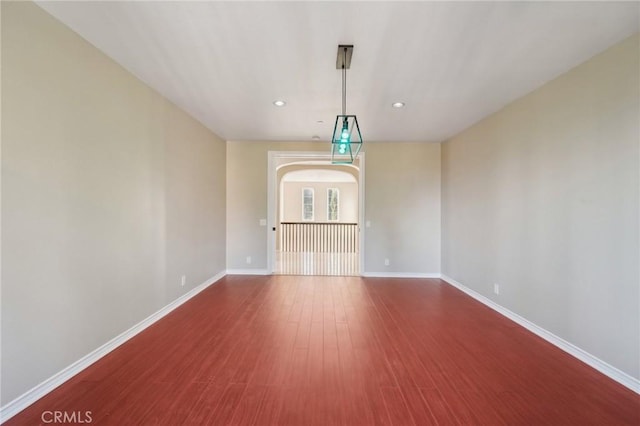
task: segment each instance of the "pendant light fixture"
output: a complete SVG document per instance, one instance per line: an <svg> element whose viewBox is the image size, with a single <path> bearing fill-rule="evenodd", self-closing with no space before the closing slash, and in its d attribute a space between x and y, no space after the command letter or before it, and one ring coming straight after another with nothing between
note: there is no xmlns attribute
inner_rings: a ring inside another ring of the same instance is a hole
<svg viewBox="0 0 640 426"><path fill-rule="evenodd" d="M336 68L342 70L342 115L337 115L332 138L332 164L351 164L357 157L362 145L362 139L356 115L346 115L346 70L349 69L353 52L353 45L339 45L338 50L336 64Z"/></svg>

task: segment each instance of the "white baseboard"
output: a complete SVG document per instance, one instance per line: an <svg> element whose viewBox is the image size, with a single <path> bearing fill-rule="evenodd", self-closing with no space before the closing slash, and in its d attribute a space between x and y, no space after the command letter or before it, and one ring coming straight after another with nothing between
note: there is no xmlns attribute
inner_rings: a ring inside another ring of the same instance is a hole
<svg viewBox="0 0 640 426"><path fill-rule="evenodd" d="M265 269L228 269L226 272L227 275L270 275L270 273Z"/></svg>
<svg viewBox="0 0 640 426"><path fill-rule="evenodd" d="M595 369L638 394L640 394L640 380L634 378L576 346L509 310L442 273L441 279L451 285L459 289L480 302L515 322L540 337Z"/></svg>
<svg viewBox="0 0 640 426"><path fill-rule="evenodd" d="M38 400L109 353L165 316L211 285L218 281L227 274L223 271L178 298L127 330L54 375L0 408L0 423L6 421Z"/></svg>
<svg viewBox="0 0 640 426"><path fill-rule="evenodd" d="M363 272L360 276L367 277L394 278L440 278L442 274L438 273L425 273L403 272Z"/></svg>

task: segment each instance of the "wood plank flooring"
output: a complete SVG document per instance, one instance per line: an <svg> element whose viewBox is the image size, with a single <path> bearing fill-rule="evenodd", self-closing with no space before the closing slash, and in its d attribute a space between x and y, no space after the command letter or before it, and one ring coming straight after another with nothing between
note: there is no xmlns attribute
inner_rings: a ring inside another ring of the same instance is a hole
<svg viewBox="0 0 640 426"><path fill-rule="evenodd" d="M440 280L289 276L228 276L7 422L7 425L41 425L43 411L91 412L92 424L101 425L417 425L640 425L640 397Z"/></svg>

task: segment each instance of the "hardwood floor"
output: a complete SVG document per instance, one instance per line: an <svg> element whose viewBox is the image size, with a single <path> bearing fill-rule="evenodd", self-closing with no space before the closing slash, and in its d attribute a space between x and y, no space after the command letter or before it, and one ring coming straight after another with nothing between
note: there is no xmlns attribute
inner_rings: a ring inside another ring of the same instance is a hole
<svg viewBox="0 0 640 426"><path fill-rule="evenodd" d="M41 424L43 411L89 412L94 425L334 425L427 425L431 424L518 425L640 425L640 397L438 279L392 279L345 277L272 276L228 276L7 422L7 426Z"/></svg>

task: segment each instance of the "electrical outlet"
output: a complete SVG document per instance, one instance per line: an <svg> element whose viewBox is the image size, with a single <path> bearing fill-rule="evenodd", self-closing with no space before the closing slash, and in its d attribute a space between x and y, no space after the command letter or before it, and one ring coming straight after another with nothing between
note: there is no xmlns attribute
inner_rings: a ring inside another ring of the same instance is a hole
<svg viewBox="0 0 640 426"><path fill-rule="evenodd" d="M390 260L387 258L385 258L384 263L385 266L389 266L390 264Z"/></svg>
<svg viewBox="0 0 640 426"><path fill-rule="evenodd" d="M496 295L499 295L500 294L500 290L499 285L500 284L494 283L494 288L493 290Z"/></svg>
<svg viewBox="0 0 640 426"><path fill-rule="evenodd" d="M247 256L246 258L246 262L247 264L251 264L252 262L252 258L251 256Z"/></svg>
<svg viewBox="0 0 640 426"><path fill-rule="evenodd" d="M181 286L185 286L186 282L186 277L184 274L181 278Z"/></svg>

